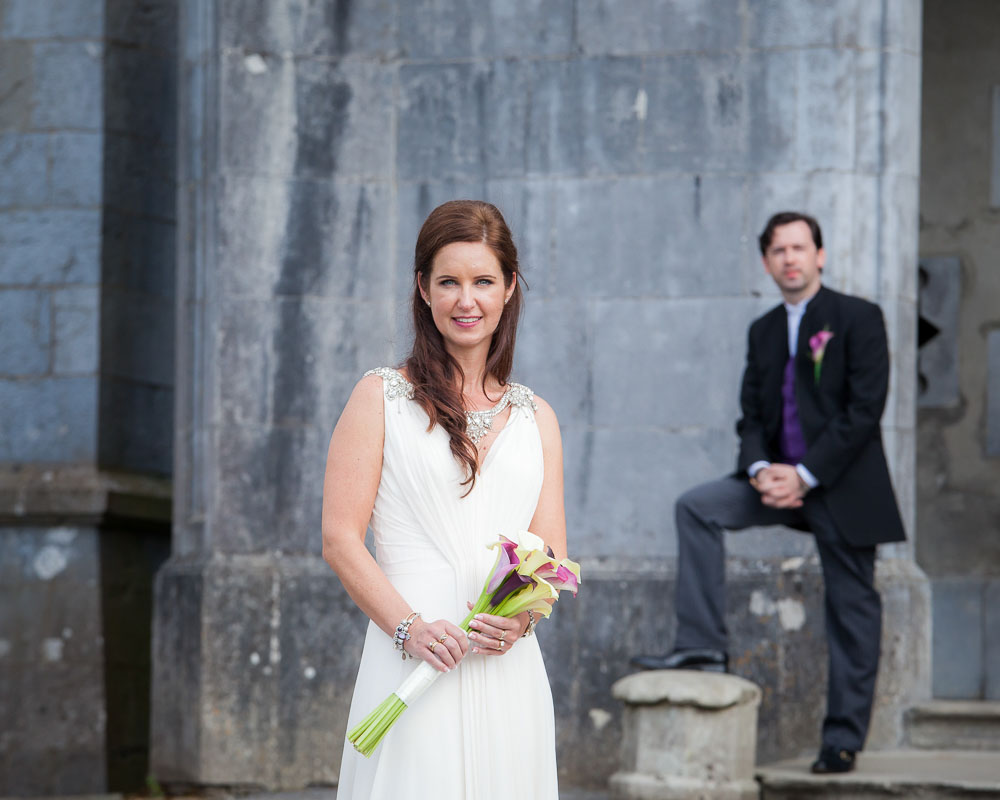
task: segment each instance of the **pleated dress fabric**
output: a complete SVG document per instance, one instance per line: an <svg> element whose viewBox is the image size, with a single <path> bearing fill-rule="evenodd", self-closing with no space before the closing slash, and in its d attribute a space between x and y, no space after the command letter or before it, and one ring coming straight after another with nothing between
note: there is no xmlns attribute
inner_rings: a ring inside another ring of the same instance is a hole
<svg viewBox="0 0 1000 800"><path fill-rule="evenodd" d="M382 474L371 521L378 565L407 602L427 620L446 619L459 624L467 614L466 601L476 600L493 564L496 551L487 548L501 535L530 528L543 480L542 448L530 396L511 407L510 415L487 454L471 494L462 498L464 473L450 451L449 438L439 425L428 431L428 417L419 405L408 397L400 374L382 367L385 429ZM397 800L401 797L433 796L437 800L498 800L515 796L522 800L558 800L554 724L550 687L536 636L517 640L512 650L498 657L469 654L456 669L443 675L405 711L370 758L366 759L345 742L337 800ZM349 717L348 730L395 690L420 661L402 660L389 635L369 623Z"/></svg>

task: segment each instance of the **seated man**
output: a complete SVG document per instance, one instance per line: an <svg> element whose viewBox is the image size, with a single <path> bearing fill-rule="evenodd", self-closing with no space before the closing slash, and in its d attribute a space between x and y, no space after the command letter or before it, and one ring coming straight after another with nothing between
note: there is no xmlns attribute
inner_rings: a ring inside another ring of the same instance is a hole
<svg viewBox="0 0 1000 800"><path fill-rule="evenodd" d="M822 287L820 279L825 260L819 223L805 213L785 212L771 217L759 239L764 267L778 286L785 301L751 324L740 399L742 416L737 425L740 444L737 473L690 489L677 500L678 569L676 599L677 633L674 652L666 656L638 656L631 661L642 668L726 670L724 531L779 524L808 530L814 535L823 570L829 663L828 697L820 753L811 770L818 773L850 771L865 740L870 718L880 650L881 602L873 580L877 544L905 539L882 445L880 421L887 395L889 364L885 328L880 308L869 302Z"/></svg>

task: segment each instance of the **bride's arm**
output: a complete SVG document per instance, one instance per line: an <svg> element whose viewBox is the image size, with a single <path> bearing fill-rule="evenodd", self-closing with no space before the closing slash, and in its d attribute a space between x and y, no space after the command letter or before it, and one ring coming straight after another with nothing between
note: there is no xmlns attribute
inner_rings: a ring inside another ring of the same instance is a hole
<svg viewBox="0 0 1000 800"><path fill-rule="evenodd" d="M556 560L567 557L566 526L565 517L562 444L558 421L554 411L548 403L536 396L537 410L535 416L541 438L543 451L544 478L537 506L529 529L541 538L553 550Z"/></svg>
<svg viewBox="0 0 1000 800"><path fill-rule="evenodd" d="M329 447L324 484L322 519L323 556L337 574L351 598L368 617L391 638L394 634L397 624L414 611L385 576L364 544L365 534L374 503L381 475L384 434L384 411L382 378L374 375L364 378L357 384L334 430ZM468 646L463 632L456 626L443 620L425 621L418 617L410 627L411 639L405 650L443 669L452 668L462 658ZM445 633L450 634L443 647L436 647L433 655L427 646Z"/></svg>

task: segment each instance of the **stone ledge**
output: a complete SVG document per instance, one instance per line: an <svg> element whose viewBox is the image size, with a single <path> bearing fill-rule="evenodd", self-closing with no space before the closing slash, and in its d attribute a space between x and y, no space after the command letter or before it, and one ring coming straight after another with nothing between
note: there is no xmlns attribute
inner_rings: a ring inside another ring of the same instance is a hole
<svg viewBox="0 0 1000 800"><path fill-rule="evenodd" d="M24 466L8 465L0 466L0 525L29 525L61 523L96 524L114 518L167 524L171 521L172 503L172 482L168 479L101 470L85 465L60 465L46 466L33 464Z"/></svg>
<svg viewBox="0 0 1000 800"><path fill-rule="evenodd" d="M733 675L711 673L689 670L656 670L630 675L617 681L612 687L612 696L632 705L653 705L666 702L676 706L689 706L710 710L719 710L746 703L760 705L761 689L751 682Z"/></svg>
<svg viewBox="0 0 1000 800"><path fill-rule="evenodd" d="M879 798L918 797L922 798L955 797L995 798L1000 796L1000 760L992 753L956 751L900 750L860 753L855 772L833 776L812 775L809 771L811 758L786 761L758 768L757 777L761 784L763 800L782 800L805 797L849 797L859 800L872 800Z"/></svg>

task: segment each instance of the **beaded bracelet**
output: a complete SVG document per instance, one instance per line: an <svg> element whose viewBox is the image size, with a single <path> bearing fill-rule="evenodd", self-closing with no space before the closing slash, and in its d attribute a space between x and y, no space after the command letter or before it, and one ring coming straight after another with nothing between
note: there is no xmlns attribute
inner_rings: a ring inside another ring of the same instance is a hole
<svg viewBox="0 0 1000 800"><path fill-rule="evenodd" d="M528 623L521 637L524 638L532 636L537 622L533 611L529 609L527 612L528 616Z"/></svg>
<svg viewBox="0 0 1000 800"><path fill-rule="evenodd" d="M406 641L411 638L408 630L414 619L421 614L418 612L412 612L397 625L393 639L393 647L402 653L402 661L412 657L405 651L404 646Z"/></svg>

